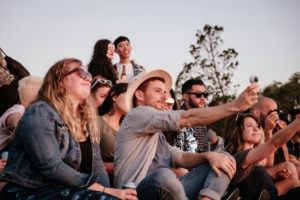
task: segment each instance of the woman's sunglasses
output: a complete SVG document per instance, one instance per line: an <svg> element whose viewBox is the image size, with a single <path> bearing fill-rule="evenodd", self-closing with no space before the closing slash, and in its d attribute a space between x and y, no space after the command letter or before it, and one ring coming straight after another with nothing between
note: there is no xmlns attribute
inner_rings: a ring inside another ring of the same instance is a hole
<svg viewBox="0 0 300 200"><path fill-rule="evenodd" d="M207 98L209 94L205 92L195 93L197 92L187 92L187 94L195 94L196 98L201 98L202 95L204 98Z"/></svg>
<svg viewBox="0 0 300 200"><path fill-rule="evenodd" d="M98 83L100 83L106 85L110 85L111 87L112 83L110 80L97 79L91 87L91 89Z"/></svg>
<svg viewBox="0 0 300 200"><path fill-rule="evenodd" d="M87 77L91 80L92 79L92 75L88 72L87 72L81 68L76 68L72 70L65 75L67 76L75 72L79 72L78 73L82 79L86 79Z"/></svg>

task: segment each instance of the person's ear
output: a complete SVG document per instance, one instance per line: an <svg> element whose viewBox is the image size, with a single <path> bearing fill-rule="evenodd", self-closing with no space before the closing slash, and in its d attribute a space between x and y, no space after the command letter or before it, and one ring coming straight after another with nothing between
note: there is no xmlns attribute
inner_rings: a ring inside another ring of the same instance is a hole
<svg viewBox="0 0 300 200"><path fill-rule="evenodd" d="M136 90L135 92L135 96L137 100L143 102L144 100L144 93L140 90Z"/></svg>
<svg viewBox="0 0 300 200"><path fill-rule="evenodd" d="M258 117L259 117L260 113L259 109L255 108L252 109L252 114L253 114Z"/></svg>
<svg viewBox="0 0 300 200"><path fill-rule="evenodd" d="M114 52L118 54L118 51L115 47Z"/></svg>
<svg viewBox="0 0 300 200"><path fill-rule="evenodd" d="M184 93L183 96L184 101L187 101L188 99L188 94Z"/></svg>
<svg viewBox="0 0 300 200"><path fill-rule="evenodd" d="M116 94L115 96L114 94L112 97L113 102L115 102L117 98Z"/></svg>

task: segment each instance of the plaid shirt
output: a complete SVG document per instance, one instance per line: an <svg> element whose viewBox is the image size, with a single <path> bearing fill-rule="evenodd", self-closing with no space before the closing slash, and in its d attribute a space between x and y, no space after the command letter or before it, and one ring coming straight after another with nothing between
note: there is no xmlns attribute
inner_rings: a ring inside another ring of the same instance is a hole
<svg viewBox="0 0 300 200"><path fill-rule="evenodd" d="M186 147L186 149L191 149L194 151L187 151L190 152L196 152L200 153L209 151L209 142L208 137L206 124L201 126L196 126L193 128L186 128L182 130L183 131L179 133L177 137L179 140L182 139L179 142L183 143L183 147L187 146ZM195 141L197 145L195 149L194 146L194 140L191 142L188 140L186 139L193 136L194 139L195 138ZM184 110L188 110L184 102L181 106L181 109ZM186 151L184 147L182 150ZM174 142L177 144L178 142L179 141ZM186 136L185 138L183 137Z"/></svg>
<svg viewBox="0 0 300 200"><path fill-rule="evenodd" d="M135 65L132 61L131 63L133 66L134 76L138 75L140 72L145 71L145 68L143 66L136 64ZM114 67L116 71L117 75L118 78L119 76L119 74L117 68L117 64L114 64Z"/></svg>

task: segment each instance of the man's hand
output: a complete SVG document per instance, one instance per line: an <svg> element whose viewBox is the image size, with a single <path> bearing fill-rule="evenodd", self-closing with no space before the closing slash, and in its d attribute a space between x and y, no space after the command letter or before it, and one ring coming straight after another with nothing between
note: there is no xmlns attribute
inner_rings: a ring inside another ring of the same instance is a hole
<svg viewBox="0 0 300 200"><path fill-rule="evenodd" d="M259 85L254 83L246 88L238 97L234 102L237 109L237 112L242 112L248 109L257 102L257 97L258 99L257 93L260 91L259 86Z"/></svg>
<svg viewBox="0 0 300 200"><path fill-rule="evenodd" d="M292 174L291 170L287 168L286 169L278 170L280 171L276 172L275 179L278 180L285 179L289 178Z"/></svg>
<svg viewBox="0 0 300 200"><path fill-rule="evenodd" d="M215 152L207 152L207 156L206 158L208 161L211 167L218 177L222 176L219 170L220 169L222 169L229 177L231 180L234 175L236 171L236 164L235 159L224 154Z"/></svg>
<svg viewBox="0 0 300 200"><path fill-rule="evenodd" d="M277 123L276 130L277 128L277 131L282 129L283 128L287 126L286 122L282 121L284 120L279 120Z"/></svg>
<svg viewBox="0 0 300 200"><path fill-rule="evenodd" d="M271 112L265 119L265 123L264 130L265 132L269 132L273 131L279 121L279 117L277 113L278 112L273 111L275 112Z"/></svg>

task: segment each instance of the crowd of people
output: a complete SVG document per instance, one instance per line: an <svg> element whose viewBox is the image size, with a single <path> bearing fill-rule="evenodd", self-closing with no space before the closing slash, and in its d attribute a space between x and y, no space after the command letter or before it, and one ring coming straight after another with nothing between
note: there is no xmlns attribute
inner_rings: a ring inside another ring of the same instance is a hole
<svg viewBox="0 0 300 200"><path fill-rule="evenodd" d="M172 88L172 78L168 72L162 69L148 71L130 57L132 48L130 41L126 36L119 36L113 43L105 38L96 42L89 64L85 67L81 61L75 58L62 59L53 64L44 77L32 76L20 63L0 52L0 93L1 97L0 140L0 199L7 199L135 199L148 200L158 199L173 200L196 199L207 200L212 199L233 200L268 199L281 200L300 199L300 109L294 109L283 115L278 108L275 101L267 97L257 97L260 90L257 83L251 84L232 102L208 108L206 100L209 94L206 90L205 83L199 79L190 79L183 84L181 89L183 101L180 105ZM207 125L227 117L222 134L207 128ZM115 53L119 55L120 60L117 64L112 63Z"/></svg>

